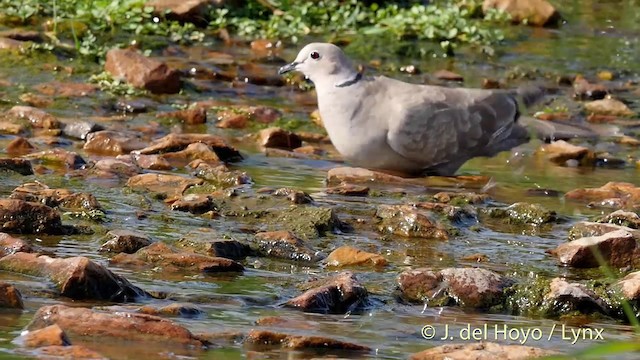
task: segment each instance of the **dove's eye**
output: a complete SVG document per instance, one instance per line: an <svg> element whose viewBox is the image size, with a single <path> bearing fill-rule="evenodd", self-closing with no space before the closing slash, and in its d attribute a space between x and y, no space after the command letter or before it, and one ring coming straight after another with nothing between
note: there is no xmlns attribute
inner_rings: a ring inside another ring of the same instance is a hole
<svg viewBox="0 0 640 360"><path fill-rule="evenodd" d="M315 60L318 60L320 58L320 54L316 51L312 51L314 52L311 52L310 57Z"/></svg>

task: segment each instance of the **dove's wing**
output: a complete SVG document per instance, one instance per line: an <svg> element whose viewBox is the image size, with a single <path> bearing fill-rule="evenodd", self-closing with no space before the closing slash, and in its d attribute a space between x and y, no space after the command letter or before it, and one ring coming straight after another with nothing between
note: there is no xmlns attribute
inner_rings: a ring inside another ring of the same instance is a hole
<svg viewBox="0 0 640 360"><path fill-rule="evenodd" d="M393 150L404 157L427 168L452 162L460 162L475 156L489 156L518 145L527 140L527 131L515 123L519 116L516 98L505 93L499 93L486 90L456 89L413 85L413 93L405 93L406 101L397 102L399 117L389 120L388 143Z"/></svg>

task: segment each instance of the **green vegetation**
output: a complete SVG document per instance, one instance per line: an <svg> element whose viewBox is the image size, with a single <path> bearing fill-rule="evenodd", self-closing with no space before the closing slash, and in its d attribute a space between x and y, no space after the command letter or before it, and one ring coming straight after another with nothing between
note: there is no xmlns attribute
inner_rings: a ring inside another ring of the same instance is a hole
<svg viewBox="0 0 640 360"><path fill-rule="evenodd" d="M72 51L74 55L90 57L97 61L102 61L107 50L112 47L134 44L145 49L161 48L168 42L186 44L204 41L207 35L212 36L223 29L241 37L277 39L298 42L302 37L326 34L341 34L330 40L339 40L359 34L369 36L390 36L396 39L417 39L437 43L441 48L440 53L452 55L455 48L462 44L478 45L485 52L492 53L491 45L503 39L502 31L493 29L495 21L506 20L506 15L491 11L483 17L479 14L477 1L459 3L451 0L443 0L427 6L417 3L400 5L395 2L388 2L367 4L358 0L285 1L268 1L250 0L221 8L211 8L205 15L209 20L208 26L200 28L190 22L180 23L157 13L142 0L54 0L50 1L32 0L0 0L0 24L15 26L41 25L46 31L48 41L42 44L34 44L33 50L52 51Z"/></svg>

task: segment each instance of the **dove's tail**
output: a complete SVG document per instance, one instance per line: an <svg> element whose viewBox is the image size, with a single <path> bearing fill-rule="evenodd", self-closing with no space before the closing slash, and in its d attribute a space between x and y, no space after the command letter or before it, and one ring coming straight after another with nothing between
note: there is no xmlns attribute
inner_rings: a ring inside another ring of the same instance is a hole
<svg viewBox="0 0 640 360"><path fill-rule="evenodd" d="M579 123L571 121L551 121L535 119L531 117L521 116L518 122L528 129L533 136L547 142L558 140L567 140L575 138L592 138L618 136L623 135L617 126L607 125L599 125L587 123Z"/></svg>

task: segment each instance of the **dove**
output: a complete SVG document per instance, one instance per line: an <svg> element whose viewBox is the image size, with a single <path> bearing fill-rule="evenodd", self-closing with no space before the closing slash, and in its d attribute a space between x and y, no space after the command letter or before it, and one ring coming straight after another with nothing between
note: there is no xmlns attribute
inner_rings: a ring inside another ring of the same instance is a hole
<svg viewBox="0 0 640 360"><path fill-rule="evenodd" d="M338 46L327 43L310 43L301 49L294 61L279 68L279 75L295 70L305 75L315 86L320 116L333 145L346 161L356 166L411 175L435 175L452 176L468 160L475 157L490 157L502 151L509 150L530 140L529 130L518 122L520 117L517 91L453 88L408 83L384 76L366 76L357 70L353 63ZM578 129L588 134L588 129Z"/></svg>

